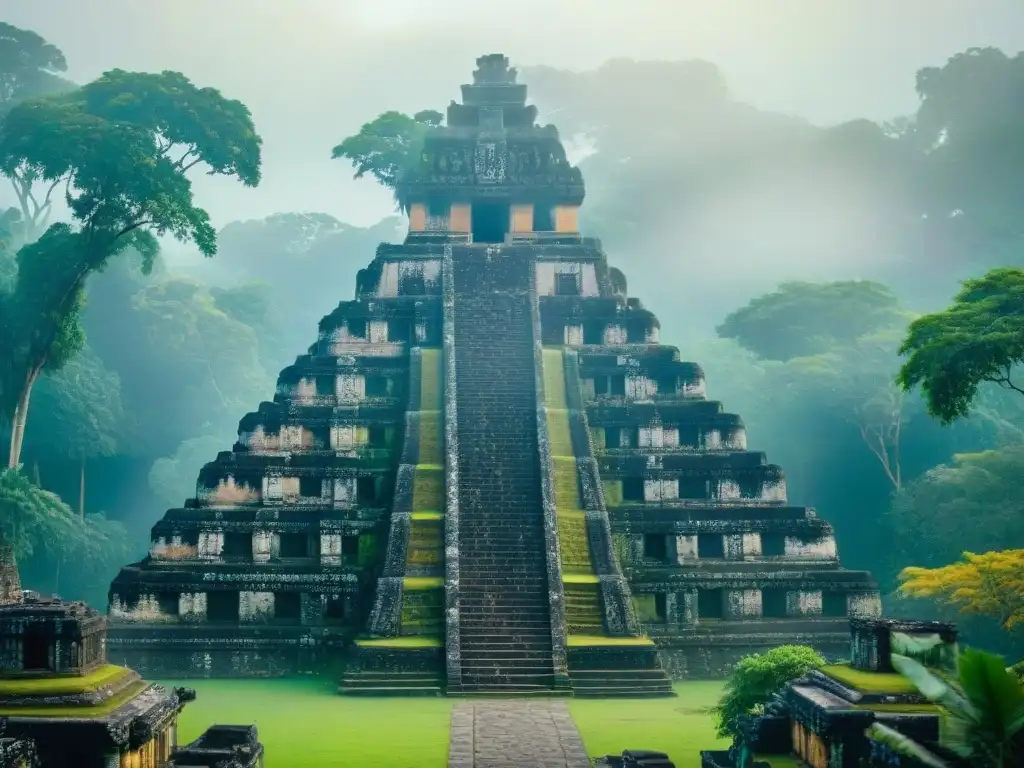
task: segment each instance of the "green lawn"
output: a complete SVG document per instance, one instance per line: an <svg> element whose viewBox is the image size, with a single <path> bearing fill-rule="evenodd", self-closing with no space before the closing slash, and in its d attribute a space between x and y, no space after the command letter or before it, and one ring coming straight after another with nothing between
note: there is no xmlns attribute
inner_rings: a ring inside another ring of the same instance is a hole
<svg viewBox="0 0 1024 768"><path fill-rule="evenodd" d="M454 700L439 698L386 699L338 696L334 683L317 679L291 679L287 680L198 680L175 683L197 689L197 700L186 707L180 721L179 742L191 741L211 724L256 724L266 749L265 768L334 768L340 765L363 765L384 768L444 768L447 758L450 712Z"/></svg>
<svg viewBox="0 0 1024 768"><path fill-rule="evenodd" d="M198 699L183 710L178 739L183 743L193 739L212 723L242 724L256 723L266 750L266 768L332 768L340 764L371 765L377 768L442 768L446 765L450 712L455 699L427 698L382 699L338 696L331 681L294 679L288 680L197 680L162 684L195 687ZM644 700L570 700L570 707L590 755L618 754L627 748L654 749L667 752L680 768L699 766L699 751L719 745L708 710L721 694L722 682L694 682L675 685L679 698Z"/></svg>
<svg viewBox="0 0 1024 768"><path fill-rule="evenodd" d="M625 749L645 749L661 751L669 755L678 768L693 768L700 765L699 751L707 749L727 748L729 741L716 738L714 722L708 711L720 698L725 682L713 681L695 681L674 684L678 698L639 700L599 700L575 699L570 701L570 709L590 757L620 753Z"/></svg>

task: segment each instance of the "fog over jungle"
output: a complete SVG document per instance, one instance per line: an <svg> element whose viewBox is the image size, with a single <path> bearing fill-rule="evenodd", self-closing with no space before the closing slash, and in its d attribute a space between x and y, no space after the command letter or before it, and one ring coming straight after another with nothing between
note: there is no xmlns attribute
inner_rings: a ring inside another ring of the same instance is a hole
<svg viewBox="0 0 1024 768"><path fill-rule="evenodd" d="M575 70L592 70L610 59L675 60L705 59L720 68L734 100L825 125L862 117L883 121L915 110L914 71L974 45L994 45L1013 52L1024 47L1024 6L1012 0L921 0L824 3L808 0L751 3L744 0L640 0L626 4L557 0L525 0L514 5L466 0L340 0L183 0L167 5L131 0L54 0L45 3L0 0L0 15L13 24L36 30L67 53L70 78L83 83L110 68L182 71L200 85L210 83L250 106L265 142L264 180L258 189L244 189L225 180L197 179L196 186L216 224L265 216L280 211L322 211L351 224L368 225L393 212L390 194L369 180L354 181L345 168L328 160L331 146L382 110L442 109L468 77L476 55L502 50L522 69L540 65ZM691 234L684 252L675 238L681 223L670 216L641 232L635 248L660 251L674 277L685 280L696 265L719 285L709 287L725 301L722 281L743 281L736 289L745 296L779 277L857 275L863 261L894 257L873 247L834 249L835 241L860 242L872 223L809 199L805 210L753 211L770 192L771 177L711 201L688 226ZM650 274L633 269L631 277L655 309L667 310L674 300ZM559 124L558 99L540 102L543 119ZM725 223L739 216L764 219L761 231ZM673 92L653 81L650 94L670 104ZM814 243L805 252L789 247L795 239ZM627 263L634 254L611 252L612 260Z"/></svg>
<svg viewBox="0 0 1024 768"><path fill-rule="evenodd" d="M1024 544L1024 503L1015 487L1024 465L1024 400L988 385L970 417L946 428L927 413L920 395L894 390L899 345L913 316L947 308L961 281L1000 267L1024 267L1024 28L1022 0L518 0L175 0L0 0L0 21L37 33L64 52L68 79L81 86L114 69L144 72L176 71L247 105L262 141L262 180L256 188L191 170L195 199L219 231L215 258L166 238L152 275L141 275L135 253L88 275L82 354L41 379L31 402L22 461L41 487L126 524L134 552L145 552L148 529L165 510L195 492L197 471L234 441L239 418L273 396L277 373L315 340L319 318L353 296L356 276L382 240L400 241L407 226L390 190L331 151L387 111L445 110L484 53L508 55L545 123L556 125L587 185L579 229L600 239L634 295L659 316L662 340L706 370L709 396L744 418L751 446L785 469L791 502L813 505L835 526L845 566L872 568L889 594L906 564L937 566L955 559L964 546L983 551ZM49 579L56 555L39 550L24 568L29 578ZM0 291L17 271L0 227ZM111 573L88 576L88 597L102 600ZM873 281L778 291L780 282ZM978 630L994 648L1004 637L991 622ZM2 178L0 213L17 202ZM988 521L960 534L963 518Z"/></svg>

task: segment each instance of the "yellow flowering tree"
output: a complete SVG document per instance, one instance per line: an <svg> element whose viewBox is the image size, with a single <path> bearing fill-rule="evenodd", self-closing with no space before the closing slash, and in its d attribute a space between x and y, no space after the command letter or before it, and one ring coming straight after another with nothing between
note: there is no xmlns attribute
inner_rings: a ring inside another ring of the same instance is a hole
<svg viewBox="0 0 1024 768"><path fill-rule="evenodd" d="M908 567L901 572L901 592L910 597L934 598L955 606L964 613L980 614L996 618L1007 631L1024 626L1024 549L1011 549L980 554L965 552L960 560L949 565L936 568Z"/></svg>

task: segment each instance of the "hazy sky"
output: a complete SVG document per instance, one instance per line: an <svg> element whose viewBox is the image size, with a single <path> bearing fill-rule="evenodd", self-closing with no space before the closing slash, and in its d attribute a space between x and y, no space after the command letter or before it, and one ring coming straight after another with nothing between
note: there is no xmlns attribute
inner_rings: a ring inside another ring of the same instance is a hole
<svg viewBox="0 0 1024 768"><path fill-rule="evenodd" d="M885 118L914 109L913 72L922 65L940 64L950 55L970 46L994 45L1013 52L1024 48L1024 2L1020 0L583 0L119 0L0 0L0 20L35 30L65 50L74 80L85 81L110 68L182 71L200 85L212 85L250 105L265 143L265 172L262 187L251 191L221 180L204 180L197 185L198 197L219 225L236 218L254 218L281 210L321 210L356 224L370 223L391 211L390 195L368 180L354 182L347 164L329 159L332 146L384 109L443 108L469 76L478 54L503 51L518 65L544 64L586 70L614 57L675 59L706 58L722 67L737 97L762 107L800 114L820 123L860 116Z"/></svg>

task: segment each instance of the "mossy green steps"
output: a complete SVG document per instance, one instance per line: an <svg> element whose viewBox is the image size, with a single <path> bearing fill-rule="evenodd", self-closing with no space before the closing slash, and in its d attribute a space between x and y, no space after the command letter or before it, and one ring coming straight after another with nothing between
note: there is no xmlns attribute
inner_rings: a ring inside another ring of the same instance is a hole
<svg viewBox="0 0 1024 768"><path fill-rule="evenodd" d="M580 493L577 460L573 447L566 388L564 352L559 348L545 348L543 354L544 404L551 448L553 481L565 599L566 624L568 635L599 635L603 633L603 613L599 580L596 575L589 547L586 518Z"/></svg>
<svg viewBox="0 0 1024 768"><path fill-rule="evenodd" d="M444 564L444 511L445 506L444 469L442 350L438 349L421 349L417 460L414 470L410 528L406 562L407 572L442 572ZM405 578L403 592L400 630L402 637L441 636L444 630L444 586L442 578Z"/></svg>

